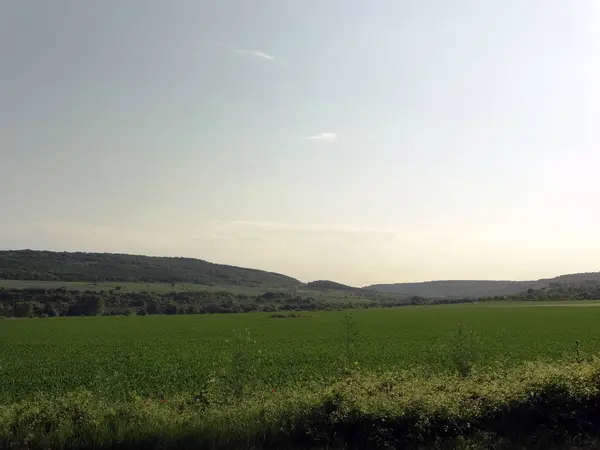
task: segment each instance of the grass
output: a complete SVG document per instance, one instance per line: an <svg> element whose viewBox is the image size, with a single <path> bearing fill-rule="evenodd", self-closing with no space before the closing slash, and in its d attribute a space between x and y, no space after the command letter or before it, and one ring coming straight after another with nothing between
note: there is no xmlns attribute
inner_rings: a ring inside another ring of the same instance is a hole
<svg viewBox="0 0 600 450"><path fill-rule="evenodd" d="M397 445L404 439L431 444L438 437L476 441L525 439L545 416L576 434L591 432L584 424L600 417L600 363L591 356L600 353L600 307L518 307L486 308L476 305L363 310L351 312L314 312L304 320L276 320L267 314L31 319L0 320L0 447L26 440L51 447L158 446L177 448L243 447L261 442L340 446L355 430L361 443L377 439ZM502 423L511 424L512 431L502 429Z"/></svg>

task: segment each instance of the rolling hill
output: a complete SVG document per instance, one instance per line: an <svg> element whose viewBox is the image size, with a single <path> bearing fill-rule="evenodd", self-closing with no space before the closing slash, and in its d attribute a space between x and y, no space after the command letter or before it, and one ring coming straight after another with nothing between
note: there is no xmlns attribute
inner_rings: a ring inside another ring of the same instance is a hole
<svg viewBox="0 0 600 450"><path fill-rule="evenodd" d="M547 288L556 283L576 286L588 283L592 284L600 282L600 272L583 273L562 275L552 278L528 281L505 281L483 280L450 280L408 283L380 284L371 285L366 288L383 292L408 296L417 296L427 298L469 298L514 295L530 289L538 289Z"/></svg>
<svg viewBox="0 0 600 450"><path fill-rule="evenodd" d="M306 288L311 288L309 289L328 291L326 290L345 291L356 293L362 293L367 291L366 289L354 287L339 283L328 280L319 280L306 283Z"/></svg>
<svg viewBox="0 0 600 450"><path fill-rule="evenodd" d="M286 288L303 285L299 280L277 273L212 263L199 259L175 257L157 257L125 254L39 251L35 250L9 250L0 252L0 279L76 282L123 282L192 283L209 286L250 286L264 288ZM600 272L561 275L553 278L528 281L466 280L446 280L410 283L376 284L361 288L346 285L327 280L309 282L303 286L311 290L345 292L369 296L378 292L401 297L419 297L433 299L457 299L515 295L531 289L543 289L559 284L567 286L592 285L600 282Z"/></svg>
<svg viewBox="0 0 600 450"><path fill-rule="evenodd" d="M127 282L188 283L195 283L207 285L224 285L282 287L289 287L302 284L299 280L283 275L259 270L216 264L194 258L156 257L124 254L38 251L34 250L18 250L16 251L0 251L0 279L29 280L102 282L106 281Z"/></svg>

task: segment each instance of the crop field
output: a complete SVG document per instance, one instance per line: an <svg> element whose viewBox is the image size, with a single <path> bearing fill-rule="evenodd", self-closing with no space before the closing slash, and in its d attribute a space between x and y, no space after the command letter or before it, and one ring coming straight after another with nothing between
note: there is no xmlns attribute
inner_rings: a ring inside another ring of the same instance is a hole
<svg viewBox="0 0 600 450"><path fill-rule="evenodd" d="M328 382L337 377L348 364L373 372L414 369L429 373L451 372L455 369L453 358L457 346L468 347L476 366L502 365L510 366L529 360L549 361L572 357L576 352L590 354L600 351L600 309L576 303L579 307L508 305L489 305L469 305L414 307L354 311L349 323L344 312L318 312L302 318L272 318L263 313L227 315L62 318L48 319L5 319L0 322L0 403L27 399L37 392L62 393L83 389L111 399L126 399L134 393L141 395L172 395L195 392L218 380L243 384L246 391L265 391L293 385ZM460 324L469 331L468 336L458 336L457 330Z"/></svg>

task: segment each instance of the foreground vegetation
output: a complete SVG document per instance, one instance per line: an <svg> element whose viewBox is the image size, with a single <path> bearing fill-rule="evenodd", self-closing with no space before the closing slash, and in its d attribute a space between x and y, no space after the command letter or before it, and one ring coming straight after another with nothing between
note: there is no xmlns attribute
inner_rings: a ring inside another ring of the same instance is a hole
<svg viewBox="0 0 600 450"><path fill-rule="evenodd" d="M506 371L487 371L475 373L465 378L455 374L426 377L400 371L375 374L355 370L327 385L306 385L239 396L233 390L228 397L215 395L211 390L168 397L132 396L129 400L108 401L89 392L82 391L51 397L41 395L31 400L2 406L0 417L0 445L6 448L17 445L27 448L186 448L192 449L325 447L337 448L514 448L524 444L529 448L555 448L563 444L583 446L587 440L591 446L598 434L597 424L600 413L600 361L592 360L564 365L532 363Z"/></svg>
<svg viewBox="0 0 600 450"><path fill-rule="evenodd" d="M566 442L582 446L583 438L595 443L600 415L600 361L593 356L600 353L600 309L580 304L576 307L536 307L534 303L519 303L519 309L501 301L481 306L459 305L345 312L314 312L290 315L254 314L195 316L58 318L43 320L0 320L0 448L194 448L303 447L344 448L348 442L374 448L403 446L453 448L514 448L517 443L546 448Z"/></svg>

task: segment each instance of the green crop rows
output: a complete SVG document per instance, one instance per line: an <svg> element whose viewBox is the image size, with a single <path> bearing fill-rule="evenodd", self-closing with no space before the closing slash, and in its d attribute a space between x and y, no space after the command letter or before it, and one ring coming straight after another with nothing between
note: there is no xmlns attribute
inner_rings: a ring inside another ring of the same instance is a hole
<svg viewBox="0 0 600 450"><path fill-rule="evenodd" d="M263 314L37 319L0 320L0 404L28 398L37 392L60 393L84 389L110 399L124 399L135 393L142 395L171 395L196 392L216 379L244 384L243 389L258 391L276 389L295 383L327 382L338 376L350 359L360 367L373 372L414 368L439 373L453 370L451 357L457 327L460 323L474 332L478 365L502 364L513 365L526 360L555 360L573 355L576 340L580 342L580 351L593 354L600 350L600 308L579 306L568 307L489 307L463 306L406 308L354 311L355 334L350 343L344 336L344 312L314 312L311 317L275 319Z"/></svg>

